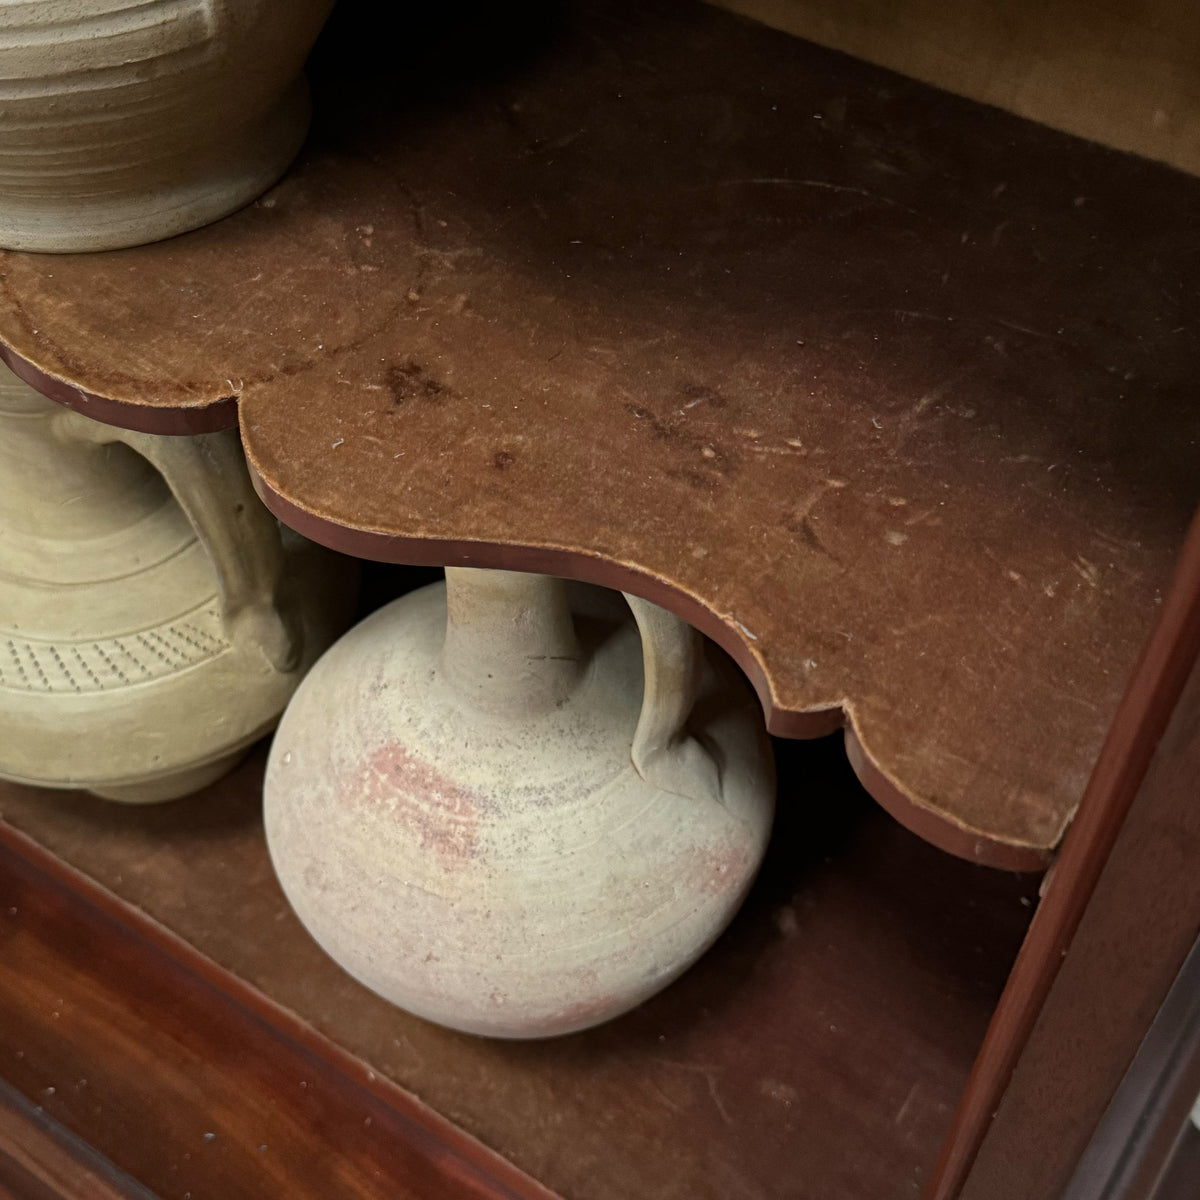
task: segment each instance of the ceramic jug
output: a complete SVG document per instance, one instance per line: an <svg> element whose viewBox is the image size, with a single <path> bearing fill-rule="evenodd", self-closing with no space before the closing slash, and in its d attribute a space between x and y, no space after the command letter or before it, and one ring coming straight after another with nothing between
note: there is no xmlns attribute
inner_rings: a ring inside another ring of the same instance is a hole
<svg viewBox="0 0 1200 1200"><path fill-rule="evenodd" d="M269 850L288 899L316 940L352 975L394 1003L431 1020L465 1031L504 1037L543 1037L575 1031L619 1015L669 983L706 949L730 920L751 884L767 844L774 804L773 763L757 704L729 660L705 654L702 638L683 622L647 601L536 575L448 567L447 581L404 596L353 628L325 654L293 698L274 740L264 787Z"/></svg>
<svg viewBox="0 0 1200 1200"><path fill-rule="evenodd" d="M137 802L169 799L197 789L229 769L252 743L271 728L308 665L344 625L351 589L334 556L296 538L284 544L277 524L252 491L236 432L190 437L158 437L114 429L52 404L0 366L0 777L41 786L86 788L112 799Z"/></svg>
<svg viewBox="0 0 1200 1200"><path fill-rule="evenodd" d="M158 240L211 222L254 199L279 178L298 150L307 130L310 106L301 68L334 0L7 0L0 4L0 247L37 251L77 251L115 248Z"/></svg>

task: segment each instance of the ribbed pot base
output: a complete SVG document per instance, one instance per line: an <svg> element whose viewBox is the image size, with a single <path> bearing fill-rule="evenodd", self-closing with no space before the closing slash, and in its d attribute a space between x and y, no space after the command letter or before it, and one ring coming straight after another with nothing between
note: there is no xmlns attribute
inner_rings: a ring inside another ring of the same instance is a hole
<svg viewBox="0 0 1200 1200"><path fill-rule="evenodd" d="M222 143L220 157L195 158L180 165L178 180L163 185L158 179L134 192L104 192L94 196L42 194L32 201L0 192L0 246L13 250L52 253L88 252L123 248L162 240L212 223L255 200L281 177L300 149L309 126L310 106L306 81L300 77L262 123L247 131L239 141Z"/></svg>
<svg viewBox="0 0 1200 1200"><path fill-rule="evenodd" d="M89 788L94 794L105 799L132 805L164 802L187 796L204 788L234 769L247 753L247 749L243 748L210 762L162 777L129 783Z"/></svg>

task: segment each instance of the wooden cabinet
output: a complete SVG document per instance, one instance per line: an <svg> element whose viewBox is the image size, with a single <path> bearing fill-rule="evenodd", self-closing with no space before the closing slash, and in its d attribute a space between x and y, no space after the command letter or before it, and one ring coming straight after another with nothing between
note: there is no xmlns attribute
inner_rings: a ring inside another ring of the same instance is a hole
<svg viewBox="0 0 1200 1200"><path fill-rule="evenodd" d="M0 336L13 369L56 400L118 424L170 434L238 425L262 497L285 522L330 546L382 563L505 567L557 574L642 593L699 625L746 670L780 739L844 733L852 774L838 740L779 743L782 811L768 866L745 911L713 952L670 991L610 1027L547 1044L489 1043L447 1033L393 1011L348 980L307 941L277 891L256 824L259 761L182 805L135 811L5 787L0 1077L157 1195L428 1195L703 1196L1055 1200L1197 933L1195 790L1200 542L1186 532L1198 495L1196 180L1021 121L695 4L577 3L463 25L431 13L368 24L345 4L313 60L317 121L302 161L268 196L217 225L155 246L91 256L0 255ZM376 599L408 584L375 567Z"/></svg>

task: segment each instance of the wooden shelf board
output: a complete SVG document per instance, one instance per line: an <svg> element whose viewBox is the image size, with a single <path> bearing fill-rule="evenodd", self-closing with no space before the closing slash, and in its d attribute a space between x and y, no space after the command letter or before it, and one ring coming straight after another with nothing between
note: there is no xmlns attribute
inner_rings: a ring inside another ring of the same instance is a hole
<svg viewBox="0 0 1200 1200"><path fill-rule="evenodd" d="M845 720L873 792L910 826L953 852L1016 868L1046 863L1072 816L1159 599L1200 487L1200 406L1195 405L1199 181L1071 138L683 0L534 4L535 23L446 9L402 28L348 0L313 62L317 123L301 162L266 198L212 227L150 247L89 256L0 255L0 334L13 367L58 399L109 420L176 432L230 423L236 415L263 496L288 521L319 540L378 560L532 568L633 590L671 606L721 643L750 675L776 734L812 736Z"/></svg>
<svg viewBox="0 0 1200 1200"><path fill-rule="evenodd" d="M869 803L834 743L780 744L782 776L811 797L783 813L764 872L732 928L694 969L660 996L610 1026L546 1043L493 1042L448 1032L392 1008L346 977L304 934L273 879L258 820L261 752L226 780L184 801L160 807L120 808L83 795L0 785L3 838L10 849L0 872L0 1074L108 1158L164 1197L182 1195L188 1179L226 1197L273 1195L284 1178L297 1196L377 1195L445 1158L475 1169L452 1195L470 1196L489 1160L473 1136L568 1200L759 1198L763 1200L895 1200L916 1195L930 1168L1028 920L1037 882L952 859L914 837ZM70 886L39 887L11 849L23 840L110 898L98 917ZM313 1153L333 1175L326 1191L302 1190ZM151 972L137 947L148 936L170 939ZM466 1151L435 1124L442 1117L462 1128ZM495 1195L528 1195L493 1162L490 1170L512 1190ZM418 1096L424 1140L413 1146L413 1100ZM345 1124L356 1103L375 1121ZM330 1147L305 1132L312 1122L327 1131ZM370 1088L406 1089L391 1103Z"/></svg>

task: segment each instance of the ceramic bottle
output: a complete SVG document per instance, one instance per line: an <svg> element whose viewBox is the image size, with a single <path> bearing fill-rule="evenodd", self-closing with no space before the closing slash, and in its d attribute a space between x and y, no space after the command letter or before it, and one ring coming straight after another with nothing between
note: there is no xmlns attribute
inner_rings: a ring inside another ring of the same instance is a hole
<svg viewBox="0 0 1200 1200"><path fill-rule="evenodd" d="M671 982L711 944L737 910L761 861L773 816L773 765L757 704L728 660L705 654L703 639L680 619L644 600L535 575L448 567L446 581L403 597L353 628L322 657L289 705L273 744L265 785L265 817L270 853L289 900L318 942L350 973L398 1006L463 1031L503 1037L540 1037L566 1033L615 1017Z"/></svg>
<svg viewBox="0 0 1200 1200"><path fill-rule="evenodd" d="M0 366L0 777L41 786L86 788L113 799L134 802L169 799L197 789L226 771L275 721L306 669L345 622L354 584L336 556L282 533L251 488L236 432L189 437L158 437L114 429L52 404Z"/></svg>
<svg viewBox="0 0 1200 1200"><path fill-rule="evenodd" d="M0 4L0 247L37 251L74 251L108 249L153 241L208 223L251 201L278 179L298 150L308 126L309 102L301 66L334 0L7 0Z"/></svg>

